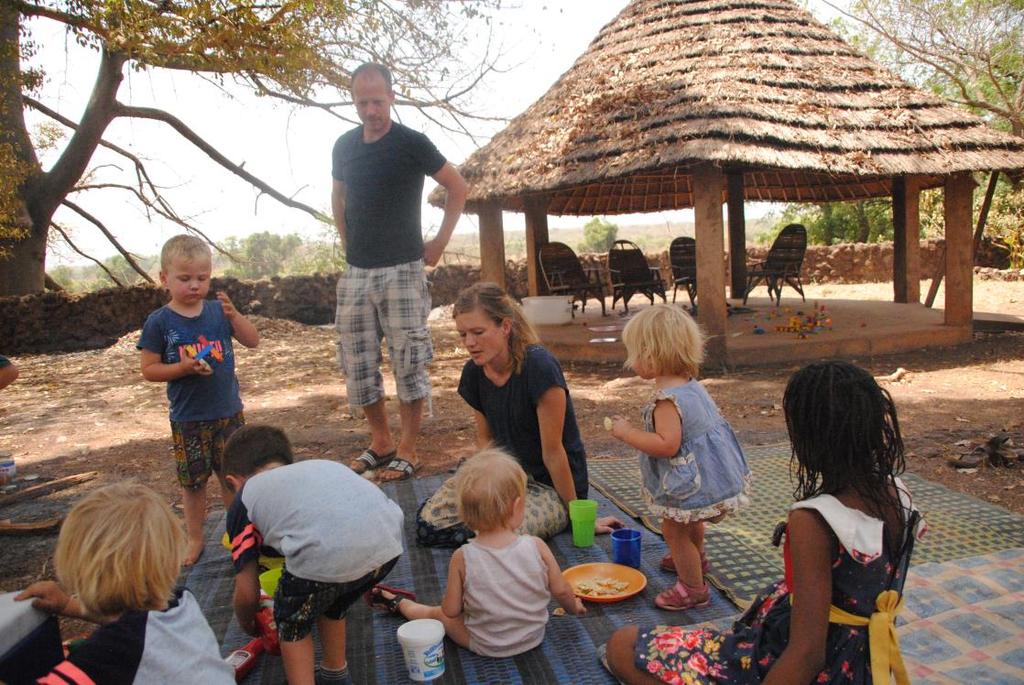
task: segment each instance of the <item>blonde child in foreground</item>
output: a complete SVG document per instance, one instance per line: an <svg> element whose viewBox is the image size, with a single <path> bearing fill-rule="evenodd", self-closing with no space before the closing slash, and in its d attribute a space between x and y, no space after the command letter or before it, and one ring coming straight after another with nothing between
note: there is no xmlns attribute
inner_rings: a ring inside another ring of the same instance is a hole
<svg viewBox="0 0 1024 685"><path fill-rule="evenodd" d="M225 442L244 421L235 366L232 336L246 347L255 348L259 341L259 332L234 306L226 294L219 291L216 300L208 300L213 257L208 244L195 236L177 235L162 247L160 281L170 294L170 302L150 315L144 325L137 347L141 352L141 372L146 381L167 382L171 426L178 480L183 489L183 501L188 547L184 563L189 566L200 557L204 544L203 527L206 509L206 484L212 472L218 475L223 495L225 489L220 474L220 461Z"/></svg>
<svg viewBox="0 0 1024 685"><path fill-rule="evenodd" d="M678 611L707 605L710 595L703 578L707 565L704 550L704 522L717 522L748 502L751 476L746 460L732 429L702 385L696 379L703 356L703 337L697 325L685 311L672 305L655 305L638 313L623 329L623 341L627 350L626 365L644 379L654 379L656 391L652 402L643 409L644 428L635 428L623 417L615 417L611 429L613 436L641 452L642 493L651 513L662 518L662 530L670 552L662 562L663 568L677 572L677 584L656 596L655 605L665 610Z"/></svg>
<svg viewBox="0 0 1024 685"><path fill-rule="evenodd" d="M34 598L34 607L48 612L102 624L83 644L75 649L39 683L168 683L189 682L227 685L234 682L232 669L221 659L217 642L193 595L186 590L173 591L186 545L180 523L163 499L147 487L131 482L106 486L91 493L72 508L62 526L55 553L55 564L60 584L52 581L35 582L15 598L19 600Z"/></svg>
<svg viewBox="0 0 1024 685"><path fill-rule="evenodd" d="M569 614L580 615L587 611L563 576L548 546L537 537L517 534L516 530L523 521L527 477L519 463L497 448L482 450L462 466L455 477L460 520L477 533L476 537L455 551L450 562L446 593L440 606L426 606L401 596L381 586L373 587L368 596L371 605L410 619L432 618L443 622L447 636L461 646L483 656L508 657L527 651L542 643L548 618L547 606L552 595Z"/></svg>

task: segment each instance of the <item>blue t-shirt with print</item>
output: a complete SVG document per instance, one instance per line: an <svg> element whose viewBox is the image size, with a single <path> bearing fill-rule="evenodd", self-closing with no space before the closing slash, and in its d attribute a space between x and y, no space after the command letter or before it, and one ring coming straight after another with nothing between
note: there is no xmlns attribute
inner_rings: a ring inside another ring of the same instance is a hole
<svg viewBox="0 0 1024 685"><path fill-rule="evenodd" d="M176 364L184 357L193 358L203 349L212 345L212 349L204 358L213 370L212 376L192 375L167 382L167 394L170 404L170 420L175 421L207 421L233 416L242 410L238 381L235 374L235 362L232 343L233 330L223 311L221 301L204 299L201 315L194 317L187 317L177 313L165 305L151 314L144 325L137 348L159 354L163 363Z"/></svg>

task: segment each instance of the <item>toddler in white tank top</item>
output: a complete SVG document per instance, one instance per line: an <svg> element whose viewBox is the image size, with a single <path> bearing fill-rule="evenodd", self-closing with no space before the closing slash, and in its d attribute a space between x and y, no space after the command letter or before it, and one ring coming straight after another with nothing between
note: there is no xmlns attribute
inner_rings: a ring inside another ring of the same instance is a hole
<svg viewBox="0 0 1024 685"><path fill-rule="evenodd" d="M517 655L542 643L548 618L547 605L553 596L569 614L585 614L585 608L563 576L550 550L541 539L515 532L523 520L527 476L519 464L500 449L486 449L469 459L456 474L456 489L460 518L477 536L453 554L449 567L447 587L441 606L422 605L381 585L370 590L371 604L409 619L432 618L442 621L449 639L482 656L503 657Z"/></svg>

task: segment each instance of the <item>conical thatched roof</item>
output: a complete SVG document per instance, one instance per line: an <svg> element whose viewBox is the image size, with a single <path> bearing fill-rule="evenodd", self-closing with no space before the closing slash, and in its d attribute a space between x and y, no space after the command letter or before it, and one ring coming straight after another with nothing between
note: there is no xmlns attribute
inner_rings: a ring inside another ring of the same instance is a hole
<svg viewBox="0 0 1024 685"><path fill-rule="evenodd" d="M470 184L470 205L497 199L505 209L521 210L523 196L544 193L551 195L550 214L616 214L693 206L688 167L705 160L744 173L747 199L793 201L856 199L889 194L892 175L917 174L938 185L940 176L959 171L1024 169L1024 141L988 128L981 119L910 86L857 51L790 0L635 0L604 28L581 57L546 93L460 167Z"/></svg>

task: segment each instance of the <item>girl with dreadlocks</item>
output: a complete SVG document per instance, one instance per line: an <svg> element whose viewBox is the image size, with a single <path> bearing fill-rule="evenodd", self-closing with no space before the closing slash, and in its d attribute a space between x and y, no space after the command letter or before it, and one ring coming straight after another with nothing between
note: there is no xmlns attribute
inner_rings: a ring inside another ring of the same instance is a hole
<svg viewBox="0 0 1024 685"><path fill-rule="evenodd" d="M899 475L905 469L904 451L893 400L866 371L845 362L825 362L808 365L792 376L784 394L784 409L796 467L797 483L787 522L776 530L776 545L784 538L785 578L770 586L729 631L662 626L643 631L632 625L614 633L602 658L617 677L626 683L831 683L847 685L888 684L892 675L899 685L909 684L898 647L894 623L914 541L924 530Z"/></svg>

